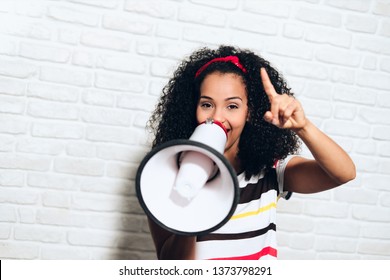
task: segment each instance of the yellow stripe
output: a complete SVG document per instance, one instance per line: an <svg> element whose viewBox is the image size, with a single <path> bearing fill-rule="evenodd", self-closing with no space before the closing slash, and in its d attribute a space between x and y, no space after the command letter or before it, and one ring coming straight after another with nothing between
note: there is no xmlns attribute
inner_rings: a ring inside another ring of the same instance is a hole
<svg viewBox="0 0 390 280"><path fill-rule="evenodd" d="M257 215L260 213L270 210L272 208L276 208L276 204L277 203L273 202L269 204L263 207L262 207L255 211L252 211L236 215L232 216L231 219L232 220L238 219L250 216Z"/></svg>

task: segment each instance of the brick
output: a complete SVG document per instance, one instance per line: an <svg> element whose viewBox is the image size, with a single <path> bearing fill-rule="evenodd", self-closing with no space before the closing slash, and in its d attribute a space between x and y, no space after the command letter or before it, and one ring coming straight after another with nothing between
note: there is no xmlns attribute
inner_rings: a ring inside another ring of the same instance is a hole
<svg viewBox="0 0 390 280"><path fill-rule="evenodd" d="M335 201L342 202L347 202L353 204L361 204L374 205L377 203L379 196L379 192L370 190L360 189L358 191L354 188L340 187L342 188L337 188L334 192L334 197Z"/></svg>
<svg viewBox="0 0 390 280"><path fill-rule="evenodd" d="M367 175L363 177L362 184L363 187L373 190L383 191L387 191L388 189L388 183L390 179L390 176L388 175L374 174L376 175Z"/></svg>
<svg viewBox="0 0 390 280"><path fill-rule="evenodd" d="M126 126L126 127L130 125L132 121L132 112L116 109L109 109L95 108L87 107L82 110L81 115L81 120L88 123L102 124L116 126Z"/></svg>
<svg viewBox="0 0 390 280"><path fill-rule="evenodd" d="M0 205L0 222L16 222L17 220L16 210L14 207L5 205Z"/></svg>
<svg viewBox="0 0 390 280"><path fill-rule="evenodd" d="M97 215L90 214L88 221L88 227L96 229L111 230L115 228L121 230L132 232L139 232L141 228L142 220L139 216L126 214L106 213L102 214L100 213Z"/></svg>
<svg viewBox="0 0 390 280"><path fill-rule="evenodd" d="M375 33L377 29L378 23L375 17L370 17L358 15L352 15L352 14L347 16L345 24L346 28L352 31L375 34L373 33Z"/></svg>
<svg viewBox="0 0 390 280"><path fill-rule="evenodd" d="M356 106L338 105L336 105L336 107L334 111L334 116L336 119L347 120L352 120L356 117L357 113L357 109Z"/></svg>
<svg viewBox="0 0 390 280"><path fill-rule="evenodd" d="M311 235L310 236L306 235L301 235L299 239L298 238L294 238L290 241L289 246L291 248L298 250L309 250L313 248L315 240L315 237Z"/></svg>
<svg viewBox="0 0 390 280"><path fill-rule="evenodd" d="M13 96L2 96L0 93L0 113L20 114L22 114L25 110L26 102L24 98Z"/></svg>
<svg viewBox="0 0 390 280"><path fill-rule="evenodd" d="M378 144L379 146L378 151L379 149L379 155L382 156L386 157L390 157L390 143L388 142L383 142Z"/></svg>
<svg viewBox="0 0 390 280"><path fill-rule="evenodd" d="M224 42L228 41L228 33L224 32L219 29L200 27L184 27L183 30L183 35L182 36L185 41L201 43L220 44L220 42Z"/></svg>
<svg viewBox="0 0 390 280"><path fill-rule="evenodd" d="M179 39L181 35L181 28L178 28L178 25L175 23L168 23L164 22L166 23L161 23L157 25L155 33L158 37L172 39ZM144 47L145 51L139 53L147 54L146 53L152 54L155 52L151 51L146 52L146 44L141 43L139 47L138 47L141 51L141 46L144 45ZM152 46L148 48L152 49ZM177 43L177 41L174 42Z"/></svg>
<svg viewBox="0 0 390 280"><path fill-rule="evenodd" d="M27 176L27 185L32 187L41 188L55 189L62 190L78 190L78 183L77 185L78 180L68 175L63 175L48 173L29 173Z"/></svg>
<svg viewBox="0 0 390 280"><path fill-rule="evenodd" d="M353 159L356 165L358 172L369 172L367 173L375 172L377 171L379 167L379 163L378 159L372 157L359 155L353 155Z"/></svg>
<svg viewBox="0 0 390 280"><path fill-rule="evenodd" d="M380 199L380 205L384 207L386 207L390 209L390 195L388 194L384 194Z"/></svg>
<svg viewBox="0 0 390 280"><path fill-rule="evenodd" d="M170 78L172 74L176 67L176 63L170 61L154 60L153 60L150 65L150 69L151 75L155 77L159 77Z"/></svg>
<svg viewBox="0 0 390 280"><path fill-rule="evenodd" d="M388 126L376 126L373 128L373 132L372 135L373 139L379 140L383 140L387 141L390 140L390 127Z"/></svg>
<svg viewBox="0 0 390 280"><path fill-rule="evenodd" d="M46 246L41 248L41 259L46 260L83 260L90 259L90 255L89 251L84 248L76 247L72 247L68 245L59 246L55 246L53 245L51 246Z"/></svg>
<svg viewBox="0 0 390 280"><path fill-rule="evenodd" d="M66 147L66 154L75 157L80 157L91 158L96 157L96 149L95 145L91 145L91 143L68 143Z"/></svg>
<svg viewBox="0 0 390 280"><path fill-rule="evenodd" d="M64 44L76 45L79 43L81 34L81 30L79 28L61 27L62 28L58 28L58 38L59 42L66 43Z"/></svg>
<svg viewBox="0 0 390 280"><path fill-rule="evenodd" d="M59 63L66 63L70 58L71 53L68 49L35 44L23 42L19 43L19 56L42 61L47 61Z"/></svg>
<svg viewBox="0 0 390 280"><path fill-rule="evenodd" d="M118 5L118 1L116 0L104 1L106 0L69 0L69 2L80 4L97 7L103 8L110 9L116 8Z"/></svg>
<svg viewBox="0 0 390 280"><path fill-rule="evenodd" d="M94 76L96 76L95 81L95 86L100 89L114 90L123 91L127 91L135 93L140 93L144 92L146 86L146 82L142 79L129 76L130 75L115 74L99 72Z"/></svg>
<svg viewBox="0 0 390 280"><path fill-rule="evenodd" d="M374 206L366 206L354 205L352 208L352 217L357 220L361 222L363 221L372 222L377 222L388 223L390 220L389 209L387 208L378 207Z"/></svg>
<svg viewBox="0 0 390 280"><path fill-rule="evenodd" d="M2 43L0 46L0 54L9 56L13 56L17 55L17 43L12 41L9 41L4 38L2 38Z"/></svg>
<svg viewBox="0 0 390 280"><path fill-rule="evenodd" d="M140 14L144 14L153 17L165 19L173 19L177 12L175 5L169 2L165 1L160 1L152 0L148 1L134 0L126 0L124 6L124 10L130 12Z"/></svg>
<svg viewBox="0 0 390 280"><path fill-rule="evenodd" d="M390 239L390 226L388 225L383 225L381 224L377 225L370 223L365 223L363 227L362 225L361 231L361 235L363 238L374 239L379 239L386 240Z"/></svg>
<svg viewBox="0 0 390 280"><path fill-rule="evenodd" d="M99 22L99 16L88 12L84 12L79 9L75 9L71 8L55 6L49 6L47 10L47 16L50 18L61 21L74 24L78 24L91 27L97 26Z"/></svg>
<svg viewBox="0 0 390 280"><path fill-rule="evenodd" d="M334 27L340 27L342 22L342 15L339 13L334 12L323 9L301 8L297 11L296 17L298 20L311 23L329 26Z"/></svg>
<svg viewBox="0 0 390 280"><path fill-rule="evenodd" d="M382 93L378 93L377 100L378 98L378 107L381 107L390 108L390 94L389 96L388 92L384 92Z"/></svg>
<svg viewBox="0 0 390 280"><path fill-rule="evenodd" d="M72 64L79 66L85 67L92 68L96 65L96 59L97 61L96 54L90 52L80 51L75 51L72 56Z"/></svg>
<svg viewBox="0 0 390 280"><path fill-rule="evenodd" d="M19 80L13 79L12 78L0 77L0 93L3 94L11 95L16 96L20 96L24 95L26 86L24 82Z"/></svg>
<svg viewBox="0 0 390 280"><path fill-rule="evenodd" d="M93 231L93 235L90 230L84 230L80 231L71 231L67 233L67 240L69 244L74 245L90 246L107 247L114 247L116 242L116 234L112 233L102 232Z"/></svg>
<svg viewBox="0 0 390 280"><path fill-rule="evenodd" d="M283 31L283 35L288 38L296 39L300 39L303 38L304 34L304 29L301 25L290 23L285 23L284 26Z"/></svg>
<svg viewBox="0 0 390 280"><path fill-rule="evenodd" d="M38 259L39 257L39 246L37 245L33 245L21 243L0 242L0 258L5 259L26 259L24 260Z"/></svg>
<svg viewBox="0 0 390 280"><path fill-rule="evenodd" d="M260 19L256 17L250 15L247 15L243 16L237 16L230 20L230 27L234 29L261 34L268 35L275 35L277 34L280 27L279 25L280 25L278 21L269 19Z"/></svg>
<svg viewBox="0 0 390 280"><path fill-rule="evenodd" d="M42 196L42 202L43 206L48 207L70 209L71 203L71 195L62 191L56 191L58 192L52 191L48 191L50 192L46 192L42 193L41 198Z"/></svg>
<svg viewBox="0 0 390 280"><path fill-rule="evenodd" d="M321 117L326 119L331 117L332 113L332 107L330 103L328 102L321 101L317 100L312 100L305 98L301 98L300 101L303 107L304 109L305 107L305 112L308 116Z"/></svg>
<svg viewBox="0 0 390 280"><path fill-rule="evenodd" d="M365 56L363 60L362 68L368 70L376 70L378 62L377 61L377 57L371 56Z"/></svg>
<svg viewBox="0 0 390 280"><path fill-rule="evenodd" d="M106 178L88 177L78 181L77 186L80 190L84 192L99 193L115 195L135 195L135 188L133 185L134 183L129 180L118 179L110 178Z"/></svg>
<svg viewBox="0 0 390 280"><path fill-rule="evenodd" d="M23 192L18 188L9 188L5 189L0 189L0 202L3 203L17 204L24 205L32 205L37 204L39 196L37 192L28 190L23 190Z"/></svg>
<svg viewBox="0 0 390 280"><path fill-rule="evenodd" d="M88 87L92 85L93 77L91 73L83 71L60 68L48 66L42 66L39 77L43 81L51 82L82 87Z"/></svg>
<svg viewBox="0 0 390 280"><path fill-rule="evenodd" d="M357 50L370 52L376 55L379 53L379 54L390 55L390 43L387 39L387 38L374 37L365 35L366 36L363 35L359 36L355 36L355 41L354 45Z"/></svg>
<svg viewBox="0 0 390 280"><path fill-rule="evenodd" d="M128 162L135 163L139 163L143 158L146 154L146 149L140 147L134 146L136 147L125 147L109 145L99 145L99 146L97 150L97 156L105 160L111 160Z"/></svg>
<svg viewBox="0 0 390 280"><path fill-rule="evenodd" d="M380 69L383 71L390 73L390 58L383 58L382 60L381 58L380 65Z"/></svg>
<svg viewBox="0 0 390 280"><path fill-rule="evenodd" d="M312 27L305 32L305 40L311 42L325 44L327 44L338 47L349 48L352 44L352 37L351 32L341 31L328 28L320 27Z"/></svg>
<svg viewBox="0 0 390 280"><path fill-rule="evenodd" d="M91 141L117 143L129 145L137 144L138 142L139 134L136 130L132 129L124 128L104 127L98 126L93 126L91 127L87 127L86 135L86 139Z"/></svg>
<svg viewBox="0 0 390 280"><path fill-rule="evenodd" d="M11 234L11 229L12 231L11 225L4 224L0 224L0 240L5 240L10 238Z"/></svg>
<svg viewBox="0 0 390 280"><path fill-rule="evenodd" d="M3 155L0 159L0 167L10 169L32 170L33 171L47 171L49 170L51 165L51 161L49 158L45 157L39 157L27 155L9 154L5 154L7 155Z"/></svg>
<svg viewBox="0 0 390 280"><path fill-rule="evenodd" d="M63 209L51 209L47 208L45 209L38 209L36 218L38 224L47 225L59 226L70 227L85 227L86 223L86 216L75 212Z"/></svg>
<svg viewBox="0 0 390 280"><path fill-rule="evenodd" d="M94 176L100 176L104 175L104 162L100 161L100 160L72 158L61 158L57 157L54 161L54 170L57 172L62 173L79 175Z"/></svg>
<svg viewBox="0 0 390 280"><path fill-rule="evenodd" d="M108 32L95 32L89 31L82 33L80 41L83 45L93 47L104 49L115 50L124 52L129 50L130 46L130 41L124 37L117 35L112 35Z"/></svg>
<svg viewBox="0 0 390 280"><path fill-rule="evenodd" d="M39 69L35 66L31 64L20 61L9 61L1 59L0 62L0 75L17 78L28 78L33 76L37 74L38 70Z"/></svg>
<svg viewBox="0 0 390 280"><path fill-rule="evenodd" d="M390 175L390 160L385 159L381 158L377 161L379 161L379 170L378 168L379 173L383 174L386 175L384 174Z"/></svg>
<svg viewBox="0 0 390 280"><path fill-rule="evenodd" d="M341 101L351 103L366 105L375 105L377 97L377 91L366 89L343 86L335 86L333 96L336 101Z"/></svg>
<svg viewBox="0 0 390 280"><path fill-rule="evenodd" d="M358 115L363 122L371 124L390 125L390 119L385 116L389 114L389 109L384 109L369 107L371 108L361 108Z"/></svg>
<svg viewBox="0 0 390 280"><path fill-rule="evenodd" d="M363 254L368 254L379 255L387 256L389 251L390 251L390 246L388 242L379 240L378 241L374 240L364 240L359 243L358 249L358 253Z"/></svg>
<svg viewBox="0 0 390 280"><path fill-rule="evenodd" d="M135 110L141 110L147 112L151 112L154 108L156 104L157 100L155 98L143 95L141 96L123 94L118 97L117 102L117 106L120 108Z"/></svg>
<svg viewBox="0 0 390 280"><path fill-rule="evenodd" d="M291 10L291 6L290 5L286 5L286 3L279 3L265 2L263 1L261 2L253 0L248 0L250 1L244 1L242 9L243 11L267 16L273 16L279 18L288 18L290 15Z"/></svg>
<svg viewBox="0 0 390 280"><path fill-rule="evenodd" d="M27 112L30 116L40 118L45 118L63 120L77 120L79 117L79 109L73 105L56 103L43 101L32 101L28 103Z"/></svg>
<svg viewBox="0 0 390 280"><path fill-rule="evenodd" d="M361 61L361 57L360 55L355 53L351 53L351 51L346 51L340 50L333 48L321 48L321 50L318 50L315 55L315 58L319 61L331 64L335 64L350 67L357 67L359 66Z"/></svg>
<svg viewBox="0 0 390 280"><path fill-rule="evenodd" d="M223 1L224 2L218 1L199 0L190 0L190 2L199 5L204 6L208 6L221 9L229 10L233 10L237 8L239 4L239 0Z"/></svg>
<svg viewBox="0 0 390 280"><path fill-rule="evenodd" d="M319 252L334 252L338 254L345 253L355 253L358 245L358 241L354 238L355 239L341 238L333 238L321 236L316 239L315 248L315 250ZM333 257L330 259L334 259ZM340 258L344 259L343 257Z"/></svg>
<svg viewBox="0 0 390 280"><path fill-rule="evenodd" d="M135 34L144 35L152 35L154 28L155 24L149 20L145 20L145 19L139 16L135 16L133 15L129 17L128 16L108 15L103 16L102 26L107 29L112 30Z"/></svg>
<svg viewBox="0 0 390 280"><path fill-rule="evenodd" d="M370 2L365 0L356 0L352 1L346 0L326 0L325 4L330 6L344 9L349 10L360 12L368 12L370 8Z"/></svg>
<svg viewBox="0 0 390 280"><path fill-rule="evenodd" d="M133 165L118 163L108 163L107 166L107 171L106 175L109 177L125 179L134 180L136 175L137 167Z"/></svg>
<svg viewBox="0 0 390 280"><path fill-rule="evenodd" d="M373 5L373 14L385 16L390 16L390 3L386 0L377 0Z"/></svg>
<svg viewBox="0 0 390 280"><path fill-rule="evenodd" d="M77 102L80 94L81 90L77 88L64 85L55 85L44 83L30 82L28 85L26 94L27 96L46 100L64 102L73 103Z"/></svg>
<svg viewBox="0 0 390 280"><path fill-rule="evenodd" d="M332 202L330 201L313 201L313 200L305 203L304 210L304 214L308 215L309 216L319 217L338 218L346 218L348 215L348 206L344 204Z"/></svg>
<svg viewBox="0 0 390 280"><path fill-rule="evenodd" d="M97 61L96 66L103 69L124 72L139 74L144 74L146 70L146 65L143 59L136 56L129 56L119 55L115 56L111 55L101 55L97 57Z"/></svg>
<svg viewBox="0 0 390 280"><path fill-rule="evenodd" d="M14 230L14 236L15 240L26 241L34 241L46 243L59 243L65 240L65 232L60 229L44 228L41 226L39 227L22 225L24 226L16 226Z"/></svg>
<svg viewBox="0 0 390 280"><path fill-rule="evenodd" d="M377 150L377 146L378 146L377 142L370 139L371 140L361 140L357 143L355 151L356 153L364 155L372 155L376 154ZM380 148L379 150L381 150Z"/></svg>
<svg viewBox="0 0 390 280"><path fill-rule="evenodd" d="M209 26L224 27L227 21L227 18L225 14L220 12L213 11L205 9L184 8L180 8L179 12L178 13L178 20L183 22L187 22L204 25Z"/></svg>
<svg viewBox="0 0 390 280"><path fill-rule="evenodd" d="M49 138L68 139L81 139L84 134L84 129L82 125L76 124L51 123L32 123L32 130L31 135L37 137ZM0 128L1 130L1 125Z"/></svg>
<svg viewBox="0 0 390 280"><path fill-rule="evenodd" d="M151 241L151 237L148 235L141 234L137 234L131 233L133 234L129 234L123 235L123 237L118 242L118 247L130 250L146 250L153 251L155 250L152 242Z"/></svg>
<svg viewBox="0 0 390 280"><path fill-rule="evenodd" d="M299 67L296 67L296 63L292 63L286 64L285 70L286 74L298 77L301 77L310 78L314 80L327 80L329 77L329 68L323 66L318 64L313 64L315 63L301 61Z"/></svg>
<svg viewBox="0 0 390 280"><path fill-rule="evenodd" d="M278 229L283 231L301 233L308 233L313 231L315 225L313 220L309 219L308 217L296 216L278 216Z"/></svg>
<svg viewBox="0 0 390 280"><path fill-rule="evenodd" d="M82 93L82 99L84 103L92 105L109 107L113 107L115 103L116 93L116 92L107 91L103 90L91 89L85 89Z"/></svg>
<svg viewBox="0 0 390 280"><path fill-rule="evenodd" d="M357 84L364 87L381 89L386 90L390 90L390 75L384 74L379 74L379 73L364 71L366 72L358 72L357 79Z"/></svg>
<svg viewBox="0 0 390 280"><path fill-rule="evenodd" d="M141 128L145 128L146 127L150 116L148 115L150 114L142 113L137 113L134 118L133 125L133 126Z"/></svg>
<svg viewBox="0 0 390 280"><path fill-rule="evenodd" d="M324 128L325 132L334 135L351 137L362 138L368 138L370 134L371 129L369 125L348 121L334 120L324 121Z"/></svg>
<svg viewBox="0 0 390 280"><path fill-rule="evenodd" d="M282 40L273 40L273 43L268 44L267 47L269 53L274 54L280 56L285 56L290 57L307 60L311 60L313 57L314 52L312 48L312 47L307 44L303 43L303 44L300 42L298 43L294 41L287 41L285 38L282 42Z"/></svg>
<svg viewBox="0 0 390 280"><path fill-rule="evenodd" d="M24 173L23 171L2 170L0 170L0 171L0 185L3 187L23 187L25 182Z"/></svg>
<svg viewBox="0 0 390 280"><path fill-rule="evenodd" d="M20 223L27 224L35 224L36 222L36 212L35 207L18 207L18 215Z"/></svg>

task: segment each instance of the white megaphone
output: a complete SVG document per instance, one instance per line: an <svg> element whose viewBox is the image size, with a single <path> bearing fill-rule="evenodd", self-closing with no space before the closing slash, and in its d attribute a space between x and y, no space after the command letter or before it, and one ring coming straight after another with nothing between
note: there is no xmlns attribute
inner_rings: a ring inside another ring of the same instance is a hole
<svg viewBox="0 0 390 280"><path fill-rule="evenodd" d="M169 141L154 148L142 161L138 169L136 177L136 191L140 204L149 218L165 229L177 234L188 235L195 235L208 233L214 231L224 225L232 216L236 208L239 197L239 188L236 173L223 154L227 139L227 133L223 125L219 122L208 119L207 121L197 126L189 140L182 139Z"/></svg>

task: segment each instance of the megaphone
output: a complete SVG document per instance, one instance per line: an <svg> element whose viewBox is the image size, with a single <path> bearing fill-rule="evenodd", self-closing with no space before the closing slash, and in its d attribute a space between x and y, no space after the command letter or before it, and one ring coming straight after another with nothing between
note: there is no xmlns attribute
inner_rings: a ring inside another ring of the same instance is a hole
<svg viewBox="0 0 390 280"><path fill-rule="evenodd" d="M209 119L197 126L189 139L181 139L168 141L152 149L141 162L136 175L136 194L141 206L150 219L165 229L177 234L186 235L196 235L205 234L216 230L224 225L232 216L236 208L239 198L239 186L235 171L223 154L227 139L227 132L222 123Z"/></svg>

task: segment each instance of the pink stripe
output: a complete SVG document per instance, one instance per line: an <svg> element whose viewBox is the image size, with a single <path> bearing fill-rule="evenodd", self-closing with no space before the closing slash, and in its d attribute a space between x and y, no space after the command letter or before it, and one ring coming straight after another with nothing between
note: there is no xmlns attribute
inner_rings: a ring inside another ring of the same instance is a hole
<svg viewBox="0 0 390 280"><path fill-rule="evenodd" d="M266 255L268 255L272 256L276 258L277 256L277 250L274 248L270 247L266 247L261 250L261 251L254 254L243 256L232 257L220 258L213 258L209 260L258 260L262 257Z"/></svg>

